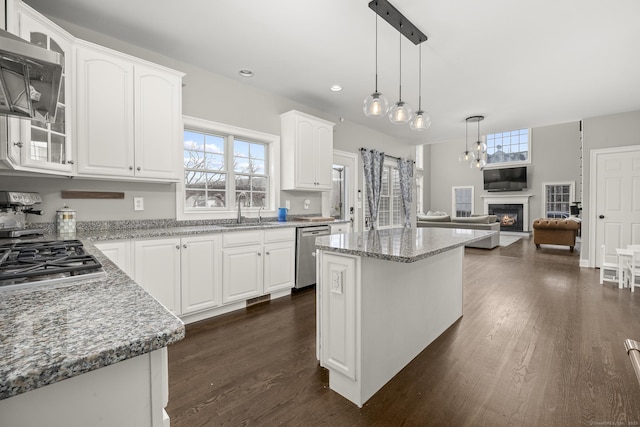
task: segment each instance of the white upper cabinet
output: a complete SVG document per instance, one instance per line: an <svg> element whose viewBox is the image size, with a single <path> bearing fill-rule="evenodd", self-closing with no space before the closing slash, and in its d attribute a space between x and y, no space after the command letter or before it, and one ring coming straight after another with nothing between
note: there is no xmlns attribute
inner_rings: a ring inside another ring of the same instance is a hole
<svg viewBox="0 0 640 427"><path fill-rule="evenodd" d="M77 135L81 142L78 146L78 174L84 176L109 176L136 179L168 181L180 180L181 124L181 88L183 74L90 43L78 41L76 51L77 95Z"/></svg>
<svg viewBox="0 0 640 427"><path fill-rule="evenodd" d="M333 147L333 123L315 117L298 111L293 110L286 113L281 114L281 166L282 190L331 191L331 178Z"/></svg>
<svg viewBox="0 0 640 427"><path fill-rule="evenodd" d="M134 69L133 64L97 47L81 44L76 51L78 93L77 97L78 139L83 142L78 148L79 174L121 175L134 176L134 112L133 97Z"/></svg>
<svg viewBox="0 0 640 427"><path fill-rule="evenodd" d="M64 58L64 66L57 107L55 121L48 123L33 120L11 117L9 121L9 135L7 147L3 147L3 156L12 169L66 175L71 175L75 173L72 142L73 120L72 100L73 76L73 37L65 31L21 2L8 2L8 29L22 38L43 48L57 52Z"/></svg>

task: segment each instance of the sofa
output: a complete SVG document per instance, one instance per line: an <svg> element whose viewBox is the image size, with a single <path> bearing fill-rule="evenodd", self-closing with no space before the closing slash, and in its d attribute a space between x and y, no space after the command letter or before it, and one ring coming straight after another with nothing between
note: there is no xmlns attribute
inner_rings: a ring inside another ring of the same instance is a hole
<svg viewBox="0 0 640 427"><path fill-rule="evenodd" d="M534 240L537 250L541 244L561 245L570 247L570 252L573 252L576 242L576 237L580 228L580 222L570 219L539 218L533 222Z"/></svg>
<svg viewBox="0 0 640 427"><path fill-rule="evenodd" d="M417 227L446 228L451 228L477 230L497 231L496 233L484 239L466 245L467 247L487 249L492 249L499 245L500 239L500 226L495 215L479 215L475 214L470 217L462 217L452 218L448 215L439 212L435 213L428 212L427 214L417 214Z"/></svg>

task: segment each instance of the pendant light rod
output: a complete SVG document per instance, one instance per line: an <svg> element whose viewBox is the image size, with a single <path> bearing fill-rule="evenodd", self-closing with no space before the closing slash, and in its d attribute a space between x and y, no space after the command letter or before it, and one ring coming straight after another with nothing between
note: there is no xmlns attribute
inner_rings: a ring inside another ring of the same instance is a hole
<svg viewBox="0 0 640 427"><path fill-rule="evenodd" d="M421 104L421 67L422 63L421 54L421 44L419 47L419 102L418 111L422 111Z"/></svg>
<svg viewBox="0 0 640 427"><path fill-rule="evenodd" d="M400 35L399 40L399 102L403 101L402 100L401 94L402 82L402 38Z"/></svg>
<svg viewBox="0 0 640 427"><path fill-rule="evenodd" d="M378 90L378 15L376 16L375 29L375 91L377 94ZM377 11L376 9L376 13L377 15Z"/></svg>
<svg viewBox="0 0 640 427"><path fill-rule="evenodd" d="M427 36L423 33L397 9L390 3L386 0L373 0L367 5L394 28L410 40L416 45L418 45L427 40Z"/></svg>

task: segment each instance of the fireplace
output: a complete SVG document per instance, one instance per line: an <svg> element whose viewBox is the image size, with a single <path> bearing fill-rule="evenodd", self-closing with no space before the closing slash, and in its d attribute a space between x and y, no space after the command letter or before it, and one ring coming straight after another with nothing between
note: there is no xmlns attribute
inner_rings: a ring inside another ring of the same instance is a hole
<svg viewBox="0 0 640 427"><path fill-rule="evenodd" d="M522 232L524 229L524 209L523 204L489 204L488 209L488 214L497 216L497 220L500 224L500 230L503 231Z"/></svg>
<svg viewBox="0 0 640 427"><path fill-rule="evenodd" d="M519 195L505 194L489 194L480 196L483 200L484 208L483 212L487 215L495 211L490 210L490 206L495 209L496 206L507 206L507 212L502 211L497 213L507 214L507 218L503 218L505 215L499 215L503 220L504 226L501 222L501 231L522 232L527 233L530 231L529 216L529 198L533 195L524 193L517 194ZM509 213L518 216L514 219ZM518 209L510 209L517 205Z"/></svg>

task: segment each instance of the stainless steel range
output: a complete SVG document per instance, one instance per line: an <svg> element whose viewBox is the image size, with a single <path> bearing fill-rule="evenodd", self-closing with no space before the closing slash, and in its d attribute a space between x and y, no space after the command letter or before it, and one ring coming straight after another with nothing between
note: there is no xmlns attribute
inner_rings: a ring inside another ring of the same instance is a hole
<svg viewBox="0 0 640 427"><path fill-rule="evenodd" d="M28 287L36 285L56 283L82 279L90 279L106 276L101 264L93 255L86 252L82 242L75 240L61 240L57 241L24 242L0 244L0 291L4 290Z"/></svg>

